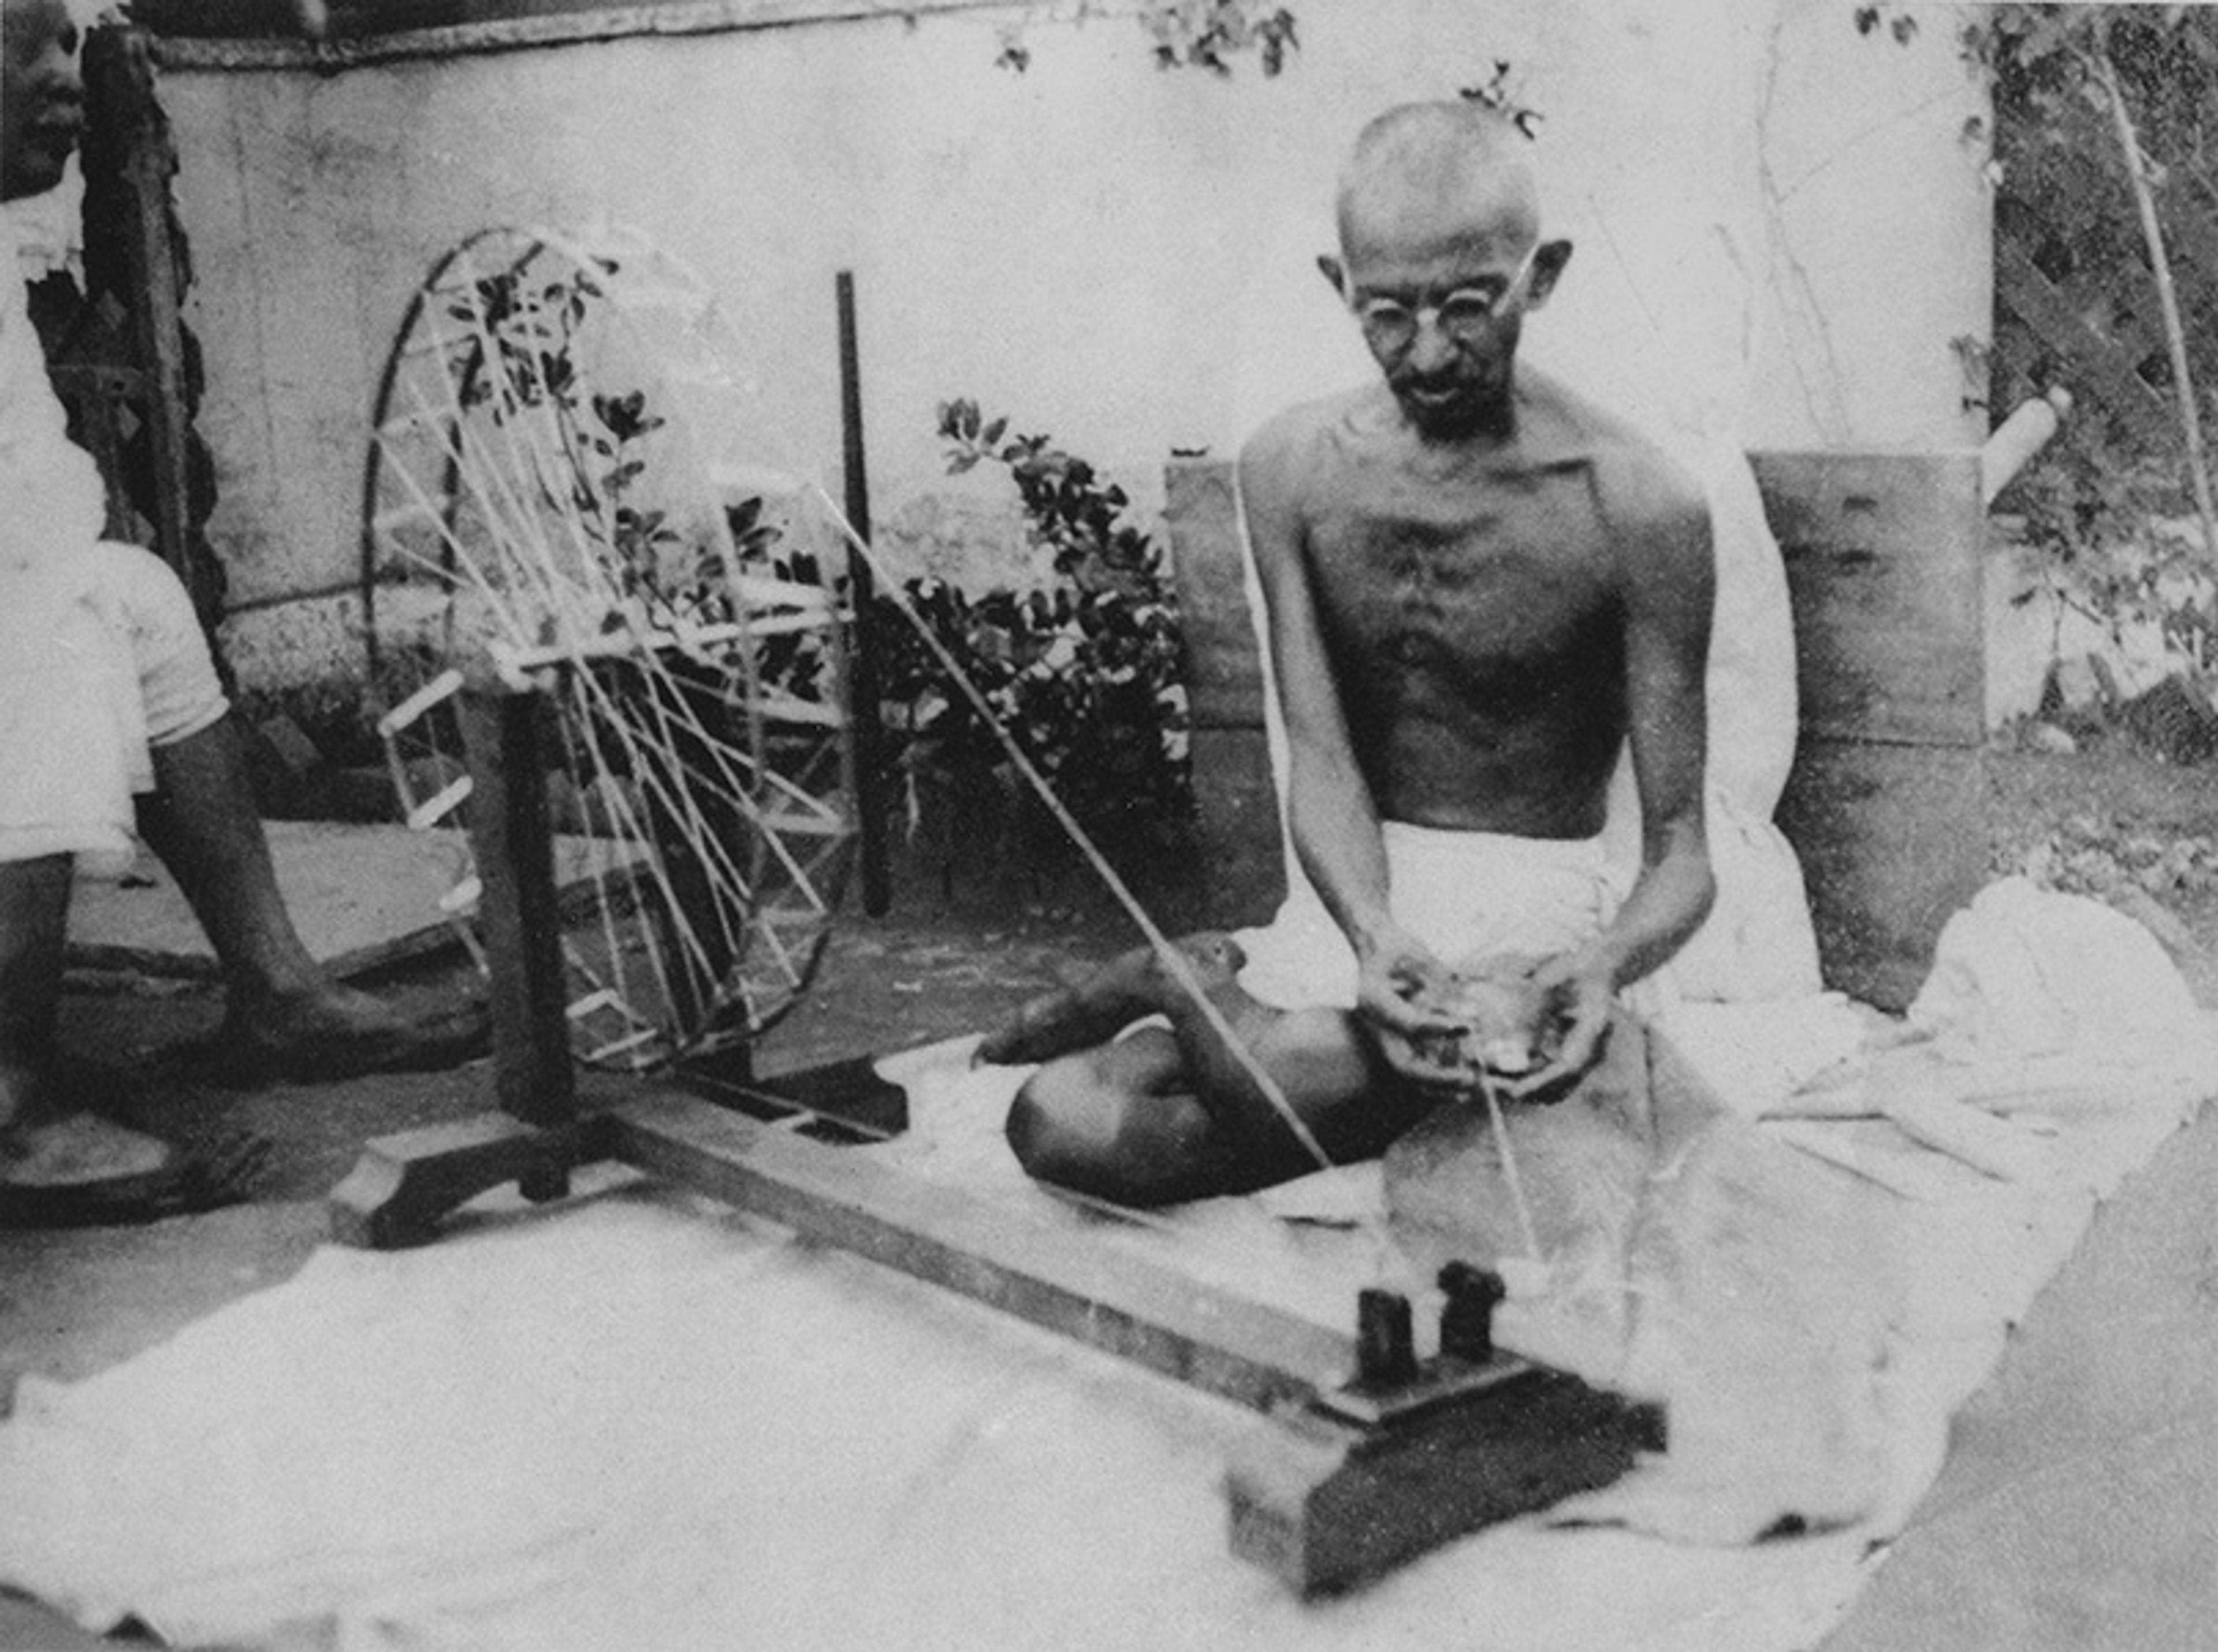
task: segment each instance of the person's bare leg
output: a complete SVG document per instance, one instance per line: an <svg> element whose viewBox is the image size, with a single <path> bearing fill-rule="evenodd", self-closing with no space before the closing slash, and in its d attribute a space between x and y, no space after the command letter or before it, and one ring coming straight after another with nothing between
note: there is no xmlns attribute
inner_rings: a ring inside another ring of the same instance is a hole
<svg viewBox="0 0 2218 1652"><path fill-rule="evenodd" d="M1153 948L1143 945L1109 962L1077 984L1035 998L982 1042L976 1058L981 1061L1011 1065L1042 1061L1106 1043L1133 1022L1185 1003L1187 998ZM1236 942L1222 932L1205 931L1174 942L1205 988L1213 990L1232 983L1245 960Z"/></svg>
<svg viewBox="0 0 2218 1652"><path fill-rule="evenodd" d="M1183 1007L1165 1004L1172 1028L1143 1028L1110 1043L1056 1058L1028 1080L1012 1108L1007 1131L1018 1159L1036 1179L1129 1205L1155 1205L1269 1185L1319 1167L1310 1150L1190 1000ZM1330 1162L1348 1162L1376 1155L1433 1105L1395 1080L1347 1014L1333 1011L1278 1012L1255 1003L1236 987L1219 987L1211 998Z"/></svg>
<svg viewBox="0 0 2218 1652"><path fill-rule="evenodd" d="M172 873L207 932L223 968L229 997L224 1036L232 1055L276 1072L322 1074L449 1062L470 1053L482 1029L475 1025L419 1030L380 998L335 981L315 962L302 942L280 890L232 717L228 714L211 727L152 751L158 790L139 804L139 831Z"/></svg>
<svg viewBox="0 0 2218 1652"><path fill-rule="evenodd" d="M167 1144L71 1104L59 1080L58 1023L72 866L71 857L59 855L0 863L0 1226L59 1226L138 1221L230 1203L245 1197L267 1154L265 1147L248 1138L225 1139L197 1154L180 1154Z"/></svg>
<svg viewBox="0 0 2218 1652"><path fill-rule="evenodd" d="M0 863L0 1132L35 1121L49 1110L72 860L65 854Z"/></svg>
<svg viewBox="0 0 2218 1652"><path fill-rule="evenodd" d="M1056 1058L1027 1080L1013 1104L1006 1126L1011 1148L1028 1174L1038 1181L1127 1206L1155 1206L1230 1190L1242 1167L1234 1138L1196 1096L1173 1036L1164 1029L1149 1027L1110 1044Z"/></svg>

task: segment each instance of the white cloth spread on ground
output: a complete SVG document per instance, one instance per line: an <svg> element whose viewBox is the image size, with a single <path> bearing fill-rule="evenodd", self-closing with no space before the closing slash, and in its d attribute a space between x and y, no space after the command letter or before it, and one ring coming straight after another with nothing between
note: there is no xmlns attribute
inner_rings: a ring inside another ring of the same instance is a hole
<svg viewBox="0 0 2218 1652"><path fill-rule="evenodd" d="M320 1252L295 1281L241 1301L132 1362L70 1388L27 1379L0 1436L0 1577L102 1625L132 1610L176 1639L424 1649L747 1646L991 1649L1574 1646L1584 1652L1779 1652L1810 1645L1838 1620L1942 1462L1949 1416L1992 1367L2008 1332L2110 1191L2217 1086L2210 1029L2148 937L2110 913L2005 885L1952 925L1927 1015L1859 1060L1893 1090L1905 1073L2043 1150L1998 1177L1880 1117L1835 1117L1857 1073L1748 1105L1812 1117L1752 1124L1719 1178L1690 1155L1651 1172L1678 1210L1676 1257L1634 1243L1631 1277L1666 1285L1629 1341L1628 1380L1691 1358L1752 1282L1764 1312L1849 1330L1790 1352L1804 1362L1833 1351L1856 1473L1828 1451L1806 1506L1837 1529L1752 1546L1665 1541L1652 1530L1744 1537L1792 1465L1775 1451L1701 1456L1695 1467L1753 1470L1764 1494L1677 1476L1670 1457L1565 1512L1639 1528L1576 1527L1527 1517L1454 1544L1348 1599L1306 1608L1225 1552L1217 1483L1229 1434L1253 1420L1029 1328L676 1196L622 1191L568 1211L510 1215L418 1253ZM910 1063L914 1131L877 1154L1157 1255L1343 1324L1365 1246L1339 1228L1273 1220L1264 1198L1211 1201L1179 1213L1172 1231L1127 1230L1028 1186L997 1137L1016 1069L972 1069L945 1049ZM1506 1345L1564 1346L1555 1296L1502 1311ZM2000 1047L2023 1060L2037 1028L2042 1090L2031 1098L1988 1094ZM1779 1269L1751 1274L1738 1224L1753 1211L1793 1242ZM2103 1019L2121 993L2138 1005L2140 1052L2122 1052ZM1858 1254L1797 1260L1850 1232ZM1744 1420L1808 1438L1774 1406ZM1682 1405L1674 1437L1701 1432L1702 1417Z"/></svg>

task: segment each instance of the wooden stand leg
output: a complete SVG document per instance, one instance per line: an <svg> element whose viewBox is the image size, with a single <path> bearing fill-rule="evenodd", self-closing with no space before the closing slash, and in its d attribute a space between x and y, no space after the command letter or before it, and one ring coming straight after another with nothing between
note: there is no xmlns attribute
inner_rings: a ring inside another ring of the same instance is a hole
<svg viewBox="0 0 2218 1652"><path fill-rule="evenodd" d="M565 1197L582 1145L568 1037L552 835L536 724L537 696L473 687L463 693L461 708L472 782L470 819L480 883L480 924L489 960L494 1083L501 1111L450 1125L375 1139L332 1199L332 1234L342 1242L381 1249L430 1238L439 1220L480 1192L513 1180L525 1197L540 1202Z"/></svg>
<svg viewBox="0 0 2218 1652"><path fill-rule="evenodd" d="M440 1222L478 1194L513 1181L528 1198L542 1200L567 1194L570 1170L584 1155L579 1126L542 1129L500 1112L488 1112L455 1123L377 1138L366 1144L360 1160L329 1199L332 1241L363 1248L392 1249L424 1242L434 1237Z"/></svg>

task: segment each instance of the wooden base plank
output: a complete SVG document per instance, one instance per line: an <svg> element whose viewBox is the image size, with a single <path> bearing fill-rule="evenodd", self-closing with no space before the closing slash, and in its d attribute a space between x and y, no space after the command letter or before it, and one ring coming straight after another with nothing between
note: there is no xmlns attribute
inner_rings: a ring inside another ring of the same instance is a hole
<svg viewBox="0 0 2218 1652"><path fill-rule="evenodd" d="M597 1121L615 1157L852 1253L969 1296L1204 1390L1261 1410L1298 1401L1345 1380L1354 1368L1354 1339L1217 1290L1149 1260L948 1188L915 1180L852 1152L778 1131L688 1095L660 1092L615 1108Z"/></svg>
<svg viewBox="0 0 2218 1652"><path fill-rule="evenodd" d="M741 1045L678 1062L676 1080L712 1101L757 1117L777 1118L798 1111L817 1116L825 1137L863 1141L888 1139L907 1131L909 1121L906 1090L877 1076L876 1057L858 1056L763 1077L753 1074L749 1048Z"/></svg>
<svg viewBox="0 0 2218 1652"><path fill-rule="evenodd" d="M532 1197L559 1197L574 1164L612 1158L1261 1413L1271 1419L1235 1459L1227 1481L1232 1549L1308 1597L1351 1589L1448 1540L1611 1481L1664 1441L1662 1408L1594 1390L1572 1377L1507 1356L1440 1354L1402 1378L1359 1380L1356 1340L1014 1210L902 1174L849 1148L825 1145L664 1086L617 1102L567 1127L537 1129L503 1112L375 1141L332 1202L335 1237L358 1245L387 1247L427 1238L442 1218L476 1193L513 1179Z"/></svg>

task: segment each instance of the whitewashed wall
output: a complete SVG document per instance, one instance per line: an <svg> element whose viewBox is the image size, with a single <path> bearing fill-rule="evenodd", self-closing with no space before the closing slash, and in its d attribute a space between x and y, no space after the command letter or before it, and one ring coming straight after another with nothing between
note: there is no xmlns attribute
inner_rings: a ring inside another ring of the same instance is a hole
<svg viewBox="0 0 2218 1652"><path fill-rule="evenodd" d="M837 475L833 271L852 266L860 286L873 486L882 517L939 480L934 404L967 393L1103 462L1146 498L1172 447L1227 451L1279 405L1341 387L1369 367L1312 261L1329 241L1331 188L1341 152L1364 119L1397 100L1451 94L1510 60L1523 101L1539 109L1552 211L1580 247L1556 304L1527 327L1533 357L1652 421L1761 444L1931 448L1977 441L1949 339L1988 331L1988 201L1961 130L1979 94L1955 56L1954 11L1925 5L1912 43L1857 35L1844 0L1300 0L1303 48L1280 78L1158 72L1130 17L1033 24L1029 73L996 69L993 12L655 38L313 73L171 70L162 88L183 151L180 189L199 279L193 306L211 380L203 425L220 464L220 534L244 605L227 640L249 684L268 687L344 675L356 659L345 597L278 603L352 576L361 456L377 368L412 287L441 250L487 223L628 221L704 271L754 337L758 368L798 450Z"/></svg>

